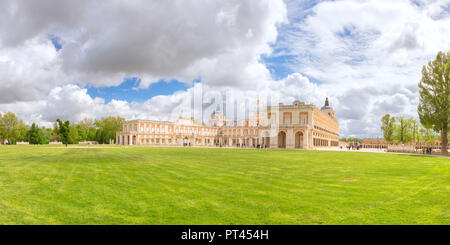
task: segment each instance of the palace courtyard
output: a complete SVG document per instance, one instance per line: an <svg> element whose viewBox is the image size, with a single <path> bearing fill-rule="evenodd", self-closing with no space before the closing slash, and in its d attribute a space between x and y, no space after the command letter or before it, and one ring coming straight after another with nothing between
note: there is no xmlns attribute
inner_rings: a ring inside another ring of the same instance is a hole
<svg viewBox="0 0 450 245"><path fill-rule="evenodd" d="M0 146L0 224L445 224L450 225L450 160L446 158L408 155L358 152L296 150L276 149L244 149L222 148L124 146L68 146Z"/></svg>

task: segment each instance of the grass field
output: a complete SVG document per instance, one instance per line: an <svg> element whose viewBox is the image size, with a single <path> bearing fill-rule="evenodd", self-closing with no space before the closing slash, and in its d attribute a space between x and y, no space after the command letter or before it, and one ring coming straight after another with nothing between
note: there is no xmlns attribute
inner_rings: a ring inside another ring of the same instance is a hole
<svg viewBox="0 0 450 245"><path fill-rule="evenodd" d="M0 224L450 224L450 160L444 158L373 153L318 151L243 149L131 147L91 148L57 148L50 146L0 146Z"/></svg>

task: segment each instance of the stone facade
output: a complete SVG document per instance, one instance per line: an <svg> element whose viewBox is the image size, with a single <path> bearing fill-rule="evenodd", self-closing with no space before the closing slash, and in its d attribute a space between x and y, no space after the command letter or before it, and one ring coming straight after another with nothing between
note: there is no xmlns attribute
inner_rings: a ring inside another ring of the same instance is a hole
<svg viewBox="0 0 450 245"><path fill-rule="evenodd" d="M180 119L176 122L145 120L132 120L125 123L122 131L117 132L116 143L122 145L158 145L189 146L234 147L286 148L293 149L311 149L321 147L339 147L339 127L335 112L330 106L327 99L324 106L320 109L313 105L294 100L292 105L265 106L261 111L257 111L252 118L245 119L239 126L229 124L219 108L211 115L211 119L207 125L196 124L193 120Z"/></svg>

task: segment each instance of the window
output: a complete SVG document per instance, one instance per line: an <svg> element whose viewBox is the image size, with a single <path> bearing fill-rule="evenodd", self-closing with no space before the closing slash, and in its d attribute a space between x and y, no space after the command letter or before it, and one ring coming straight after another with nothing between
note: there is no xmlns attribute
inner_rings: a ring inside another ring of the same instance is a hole
<svg viewBox="0 0 450 245"><path fill-rule="evenodd" d="M291 123L291 119L292 115L290 112L287 112L283 114L284 118L284 120L283 120L285 124L289 124Z"/></svg>

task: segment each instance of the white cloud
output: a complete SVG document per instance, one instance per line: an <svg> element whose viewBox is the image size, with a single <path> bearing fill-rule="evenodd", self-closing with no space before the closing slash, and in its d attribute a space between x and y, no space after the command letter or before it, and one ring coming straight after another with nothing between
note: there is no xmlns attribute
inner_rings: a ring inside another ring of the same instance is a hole
<svg viewBox="0 0 450 245"><path fill-rule="evenodd" d="M68 77L79 84L110 85L118 85L125 76L137 76L142 78L142 88L162 78L176 78L185 82L189 82L200 77L206 83L219 86L227 85L246 86L250 83L255 83L254 68L262 70L261 78L268 79L265 67L259 60L260 54L272 52L268 44L276 41L277 33L276 25L286 21L286 7L282 0L222 1L197 0L187 1L151 1L143 0L99 2L95 1L70 1L66 2L47 0L41 2L4 0L0 9L1 23L0 39L5 47L22 47L27 41L37 37L44 37L50 34L60 37L63 43L63 47L55 58L59 59L61 68ZM224 69L233 70L234 75L224 75L218 72Z"/></svg>
<svg viewBox="0 0 450 245"><path fill-rule="evenodd" d="M256 100L270 94L273 103L281 102L289 103L296 99L321 106L327 95L340 120L341 134L345 136L380 136L379 119L385 113L414 116L418 100L417 86L422 65L433 58L439 50L450 50L450 17L448 13L449 0L422 0L415 4L409 1L365 0L320 1L313 8L305 10L311 3L307 1L287 1L288 9L281 0L225 1L194 0L190 1L116 1L67 1L43 0L38 2L19 0L0 0L0 112L14 111L28 122L51 123L58 117L75 121L88 117L118 115L131 119L138 118L172 120L179 115L190 116L192 89L196 94L194 105L199 106L198 85L186 91L166 96L156 96L142 103L113 100L107 104L103 99L90 97L84 87L88 83L97 86L119 86L124 77L135 76L142 78L141 89L160 79L177 79L188 82L201 77L205 89L211 94L227 91L229 108L233 108L233 97L238 99L239 117L243 116L243 108L253 109ZM260 56L264 54L270 56L285 54L293 55L295 62L287 64L295 73L275 82ZM56 52L48 37L53 34L61 38L63 48ZM272 54L272 46L276 41L275 48L281 52ZM322 83L312 83L306 76L312 78Z"/></svg>
<svg viewBox="0 0 450 245"><path fill-rule="evenodd" d="M35 100L40 98L52 88L55 86L69 83L69 81L60 68L61 67L56 50L48 40L37 37L27 41L19 47L0 47L0 103Z"/></svg>
<svg viewBox="0 0 450 245"><path fill-rule="evenodd" d="M297 7L305 5L305 1L298 2L288 1L288 9L293 10L288 14L295 23L287 27L282 27L287 30L281 33L283 42L277 44L282 51L280 55L294 55L295 62L287 64L291 69L323 82L319 86L322 91L333 99L341 125L342 135L367 136L380 136L379 123L381 116L386 113L397 115L405 115L417 117L418 92L417 85L420 80L422 66L434 58L438 51L450 51L450 17L449 12L450 0L422 1L417 5L407 0L396 1L374 0L359 1L353 0L342 0L340 1L322 1L307 11ZM300 11L299 16L308 12L307 18L295 21L296 11Z"/></svg>
<svg viewBox="0 0 450 245"><path fill-rule="evenodd" d="M201 120L202 90L204 94L204 102L209 102L214 97L214 103L204 110L204 120L207 121L211 112L215 109L218 103L221 107L223 103L222 93L227 96L227 117L234 119L234 102L238 104L237 111L238 121L256 112L256 103L259 98L262 106L270 102L273 106L279 102L290 103L298 99L321 106L324 98L315 97L311 94L321 94L320 89L306 78L299 74L293 74L273 84L262 84L259 90L249 89L245 90L231 87L224 90L218 90L217 88L199 83L185 91L181 91L173 94L156 96L144 102L132 102L113 100L106 104L103 98L93 98L87 94L87 89L71 84L55 87L44 97L36 101L19 102L0 104L0 114L9 111L14 112L27 123L35 122L41 125L49 126L58 118L77 122L87 117L97 119L108 116L120 116L130 119L176 120L179 116L190 117L193 112L196 119ZM192 96L194 100L194 111L192 110Z"/></svg>

